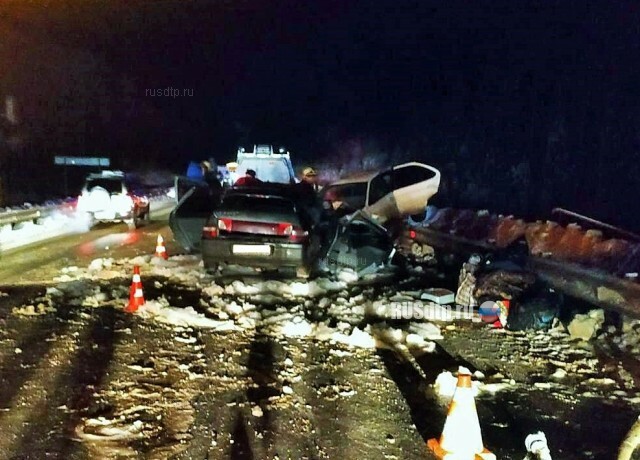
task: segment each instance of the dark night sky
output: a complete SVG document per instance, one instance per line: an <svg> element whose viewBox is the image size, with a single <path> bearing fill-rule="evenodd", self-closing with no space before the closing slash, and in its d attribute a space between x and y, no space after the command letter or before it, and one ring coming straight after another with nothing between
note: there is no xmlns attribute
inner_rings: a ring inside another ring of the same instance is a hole
<svg viewBox="0 0 640 460"><path fill-rule="evenodd" d="M148 89L169 87L193 89L193 98L145 101L160 109L158 116L186 131L195 148L204 148L226 132L225 141L235 143L228 130L235 120L253 129L255 137L271 137L282 142L305 143L320 126L336 126L353 131L384 131L394 136L419 118L447 129L485 118L494 118L496 110L526 111L533 98L547 98L550 106L556 103L559 79L575 81L575 85L588 84L597 92L630 69L638 44L638 11L625 3L568 1L516 2L402 2L393 1L357 2L163 1L134 2L118 0L106 2L47 2L34 2L38 7L21 6L5 16L12 25L35 42L50 42L90 52L95 59L105 62L115 79L130 78L139 97ZM107 96L118 99L118 88Z"/></svg>
<svg viewBox="0 0 640 460"><path fill-rule="evenodd" d="M465 167L491 176L490 167L508 169L528 161L531 183L553 190L542 206L565 203L579 207L581 202L611 198L604 192L582 197L565 182L592 179L602 187L618 171L634 177L618 183L615 196L635 185L640 143L640 9L634 1L341 1L119 1L78 1L4 2L0 9L0 60L9 63L9 71L0 77L0 92L17 92L38 142L51 150L116 151L128 156L143 149L152 160L214 156L226 161L240 142L270 142L287 144L303 158L341 156L334 151L352 139L369 140L392 156L403 152L442 167L450 162L459 180L465 180ZM165 98L145 96L145 90L168 87L193 90L193 97ZM599 215L610 218L632 201L624 201ZM609 168L605 173L593 174L594 165ZM555 175L549 188L544 176Z"/></svg>

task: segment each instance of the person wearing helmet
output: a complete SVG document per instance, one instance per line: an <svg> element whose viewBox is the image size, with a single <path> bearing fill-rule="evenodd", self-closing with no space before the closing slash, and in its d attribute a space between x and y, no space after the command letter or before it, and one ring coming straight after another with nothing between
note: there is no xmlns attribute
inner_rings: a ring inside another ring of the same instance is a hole
<svg viewBox="0 0 640 460"><path fill-rule="evenodd" d="M206 161L202 161L200 164L202 170L202 174L203 176L207 174L211 169L211 164L209 161L205 160Z"/></svg>
<svg viewBox="0 0 640 460"><path fill-rule="evenodd" d="M300 181L296 186L298 190L298 198L301 209L303 213L304 221L312 232L311 243L308 249L308 257L313 263L312 270L318 273L326 273L328 269L326 260L326 256L328 248L337 228L337 215L334 210L323 209L324 204L318 193L318 175L314 169L310 167L302 170L302 177Z"/></svg>
<svg viewBox="0 0 640 460"><path fill-rule="evenodd" d="M317 180L317 174L314 168L308 167L303 170L301 181L301 184L304 184L303 187L311 188L315 194L317 193L319 188Z"/></svg>

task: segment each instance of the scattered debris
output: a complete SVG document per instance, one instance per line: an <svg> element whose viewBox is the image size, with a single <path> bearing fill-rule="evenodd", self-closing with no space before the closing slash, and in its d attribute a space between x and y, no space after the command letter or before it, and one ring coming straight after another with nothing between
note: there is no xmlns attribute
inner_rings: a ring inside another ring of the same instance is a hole
<svg viewBox="0 0 640 460"><path fill-rule="evenodd" d="M455 298L455 294L451 291L446 289L440 288L430 288L423 292L420 298L424 300L428 300L436 303L440 305L450 304L454 302Z"/></svg>
<svg viewBox="0 0 640 460"><path fill-rule="evenodd" d="M552 459L545 434L540 431L533 434L528 435L525 441L525 446L527 450L528 454L525 460L552 460Z"/></svg>
<svg viewBox="0 0 640 460"><path fill-rule="evenodd" d="M571 337L587 341L596 336L604 323L604 310L599 309L597 310L593 310L587 314L577 314L568 326L568 331Z"/></svg>

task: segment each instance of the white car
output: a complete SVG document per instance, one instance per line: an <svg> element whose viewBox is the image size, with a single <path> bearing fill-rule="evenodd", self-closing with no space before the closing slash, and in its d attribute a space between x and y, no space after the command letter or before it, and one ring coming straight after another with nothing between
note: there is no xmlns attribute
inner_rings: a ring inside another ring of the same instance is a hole
<svg viewBox="0 0 640 460"><path fill-rule="evenodd" d="M91 227L98 222L125 222L131 228L137 228L142 221L148 221L150 209L149 200L140 190L136 190L135 185L125 177L125 174L119 171L104 171L100 173L90 174L86 179L81 194L78 198L77 211L88 215Z"/></svg>
<svg viewBox="0 0 640 460"><path fill-rule="evenodd" d="M341 201L354 210L363 210L377 221L382 224L391 219L403 217L424 212L429 199L436 194L439 188L441 177L440 171L431 166L416 162L412 162L394 166L388 170L369 172L362 172L350 175L326 186L322 191L322 196L324 201L332 202Z"/></svg>

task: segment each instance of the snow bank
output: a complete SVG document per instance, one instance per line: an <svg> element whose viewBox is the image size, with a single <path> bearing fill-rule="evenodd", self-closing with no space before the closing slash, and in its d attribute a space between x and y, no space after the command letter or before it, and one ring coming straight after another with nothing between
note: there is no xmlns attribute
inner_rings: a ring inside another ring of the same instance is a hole
<svg viewBox="0 0 640 460"><path fill-rule="evenodd" d="M239 330L233 321L219 321L211 319L195 311L192 307L182 308L174 308L169 306L164 298L159 301L148 300L137 312L141 317L155 320L162 323L178 326L211 329L218 331L222 331Z"/></svg>
<svg viewBox="0 0 640 460"><path fill-rule="evenodd" d="M170 289L172 283L200 290L201 294L198 304L177 308L164 298L150 299L135 313L142 319L175 326L247 333L252 333L256 330L279 337L327 341L353 348L372 348L404 346L416 352L434 352L435 344L431 341L442 337L438 326L424 322L412 329L397 329L384 321L365 326L370 303L365 294L372 291L359 283L357 287L350 285L357 277L348 278L349 270L343 271L343 280L320 278L308 281L292 280L269 280L254 278L255 272L229 282L227 269L223 278L213 278L202 270L201 257L193 255L172 256L167 260L149 255L123 259L98 258L90 262L86 268L72 266L63 268L57 280L60 284L46 293L48 298L74 306L92 307L127 305L133 265L140 266L143 288L147 277L164 278L168 281L153 280L155 290ZM108 288L97 286L93 281L121 278L128 280ZM30 314L32 310L27 308L24 314Z"/></svg>

